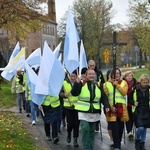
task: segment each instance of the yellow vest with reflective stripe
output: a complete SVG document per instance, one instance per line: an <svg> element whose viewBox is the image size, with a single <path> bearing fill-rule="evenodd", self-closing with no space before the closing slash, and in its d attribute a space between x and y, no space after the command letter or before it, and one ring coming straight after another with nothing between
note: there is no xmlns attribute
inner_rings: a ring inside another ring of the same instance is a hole
<svg viewBox="0 0 150 150"><path fill-rule="evenodd" d="M28 94L27 99L30 100L31 100L31 90L29 86L28 87Z"/></svg>
<svg viewBox="0 0 150 150"><path fill-rule="evenodd" d="M137 91L135 90L133 94L133 101L136 102L137 100ZM134 113L136 108L136 106L132 106L132 113ZM150 88L149 90L149 98L150 96ZM150 102L149 100L149 104L150 106Z"/></svg>
<svg viewBox="0 0 150 150"><path fill-rule="evenodd" d="M25 91L23 91L23 87L20 83L19 85L19 79L16 75L15 81L16 93L21 93Z"/></svg>
<svg viewBox="0 0 150 150"><path fill-rule="evenodd" d="M89 110L92 104L92 108L96 110L100 110L101 109L100 107L100 103L99 103L101 96L101 92L99 88L95 85L95 97L93 101L91 103L90 100L90 91L89 91L87 83L82 87L80 95L78 96L78 100L76 106L75 104L75 109L81 111L89 111Z"/></svg>
<svg viewBox="0 0 150 150"><path fill-rule="evenodd" d="M17 89L20 85L19 82L19 78L17 77L16 76L16 80L15 85Z"/></svg>
<svg viewBox="0 0 150 150"><path fill-rule="evenodd" d="M50 95L46 96L46 97L42 105L46 106L50 106L50 104L52 108L54 108L60 106L60 103L59 96L48 96Z"/></svg>
<svg viewBox="0 0 150 150"><path fill-rule="evenodd" d="M66 81L64 81L63 85L65 94L66 93L70 93L69 97L64 99L64 105L62 106L66 107L70 107L75 106L78 100L78 96L72 96L70 92L71 92L72 88L71 84Z"/></svg>
<svg viewBox="0 0 150 150"><path fill-rule="evenodd" d="M109 82L105 83L105 84L108 89L108 93L109 95L108 94L109 102L112 106L113 104L113 92L114 88L111 82ZM121 94L117 89L116 87L115 92L115 104L118 103L126 104L126 100L125 96L122 96ZM121 86L123 87L124 85L124 81L122 81L120 85Z"/></svg>
<svg viewBox="0 0 150 150"><path fill-rule="evenodd" d="M23 76L23 85L24 83L23 88L24 92L26 89L26 80L27 82L26 77L26 73L24 71Z"/></svg>

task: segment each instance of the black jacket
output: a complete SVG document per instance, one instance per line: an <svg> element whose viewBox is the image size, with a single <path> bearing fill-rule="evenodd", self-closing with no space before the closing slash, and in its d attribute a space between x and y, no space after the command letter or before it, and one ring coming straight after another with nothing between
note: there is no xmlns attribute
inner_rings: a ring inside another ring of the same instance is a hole
<svg viewBox="0 0 150 150"><path fill-rule="evenodd" d="M136 127L145 127L150 128L150 104L149 106L150 98L150 91L149 93L150 88L148 85L148 87L144 93L141 91L140 86L136 86L135 90L136 88L137 98L138 106L136 107L135 114L135 123ZM132 97L132 103L134 106L134 102ZM134 94L134 91L133 92Z"/></svg>

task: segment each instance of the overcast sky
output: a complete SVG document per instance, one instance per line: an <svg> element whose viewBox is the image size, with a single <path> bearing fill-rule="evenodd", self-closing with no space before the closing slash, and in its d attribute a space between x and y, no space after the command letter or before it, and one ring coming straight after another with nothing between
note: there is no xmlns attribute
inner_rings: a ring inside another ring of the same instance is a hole
<svg viewBox="0 0 150 150"><path fill-rule="evenodd" d="M119 23L123 24L128 22L128 19L126 15L126 12L128 8L128 4L129 0L111 0L113 4L113 9L117 10L116 11L116 13L112 21L112 23ZM72 6L72 4L74 0L55 0L56 9L56 13L57 23L59 20L65 13L68 9L68 6Z"/></svg>

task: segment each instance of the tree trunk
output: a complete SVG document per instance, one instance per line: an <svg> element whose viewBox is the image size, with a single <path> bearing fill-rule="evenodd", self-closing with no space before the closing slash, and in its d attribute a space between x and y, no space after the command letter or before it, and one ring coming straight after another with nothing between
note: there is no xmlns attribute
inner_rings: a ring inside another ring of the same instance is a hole
<svg viewBox="0 0 150 150"><path fill-rule="evenodd" d="M142 52L140 48L139 51L139 68L142 68Z"/></svg>

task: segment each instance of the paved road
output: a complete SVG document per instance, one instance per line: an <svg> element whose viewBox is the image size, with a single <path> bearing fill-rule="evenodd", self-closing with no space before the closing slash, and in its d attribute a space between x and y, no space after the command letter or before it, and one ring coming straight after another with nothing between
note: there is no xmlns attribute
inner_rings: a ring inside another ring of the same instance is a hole
<svg viewBox="0 0 150 150"><path fill-rule="evenodd" d="M59 140L60 140L58 144L56 145L54 145L52 141L45 141L45 135L43 127L43 122L41 118L40 120L35 126L31 126L30 124L30 129L34 131L35 133L37 130L37 134L35 138L35 139L39 139L37 141L37 143L40 138L41 142L39 143L37 144L40 144L40 147L44 148L47 150L83 150L82 144L81 141L81 136L79 137L78 142L80 146L78 148L74 148L73 145L73 139L69 145L66 141L67 132L66 131L66 127L61 127L62 135L59 135ZM94 150L112 150L114 149L110 147L111 142L108 135L107 130L107 123L106 123L104 114L103 113L101 117L101 121L102 137L100 133L101 132L96 132L95 139L95 145ZM122 150L135 150L134 145L134 141L129 141L127 136L125 133L125 141L123 137L122 144ZM150 129L146 130L148 131L146 143L146 146L147 150L150 150ZM26 114L20 114L21 118L25 118L26 122L29 124L31 123L30 118L28 118L24 115ZM41 143L42 142L43 142L42 146Z"/></svg>
<svg viewBox="0 0 150 150"><path fill-rule="evenodd" d="M38 123L34 126L31 126L31 119L27 117L25 113L19 114L21 113L16 112L16 107L12 107L14 108L9 109L9 111L15 112L16 115L20 117L27 126L31 132L31 134L33 133L35 140L36 144L45 150L83 150L82 144L81 141L81 136L79 137L78 142L80 146L78 148L74 148L73 145L73 140L72 142L68 144L66 141L66 137L67 133L66 131L66 127L61 127L62 135L59 135L59 143L56 145L54 145L52 141L47 141L45 140L45 136L42 119L40 119ZM107 130L107 123L106 123L104 114L102 112L101 121L101 128L102 132L96 132L95 135L95 141L94 150L112 150L114 149L110 147L111 142L108 135ZM134 141L129 141L127 135L128 134L125 134L125 138L123 138L122 143L122 150L135 150L134 145ZM146 146L147 150L150 150L150 129L147 130ZM0 111L8 111L8 109L0 109ZM101 135L100 133L102 133L102 137Z"/></svg>

